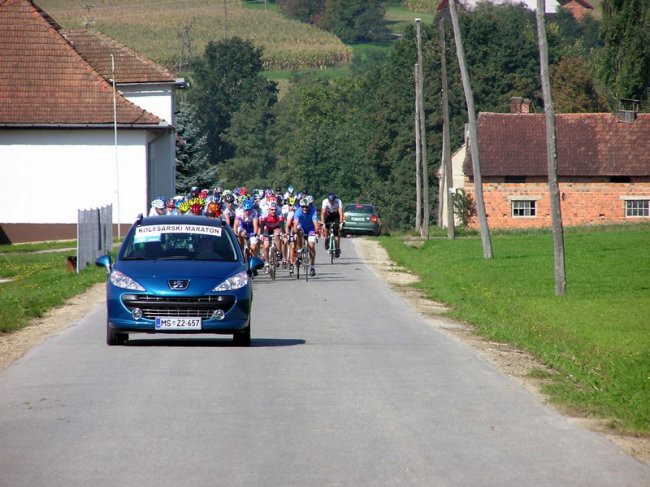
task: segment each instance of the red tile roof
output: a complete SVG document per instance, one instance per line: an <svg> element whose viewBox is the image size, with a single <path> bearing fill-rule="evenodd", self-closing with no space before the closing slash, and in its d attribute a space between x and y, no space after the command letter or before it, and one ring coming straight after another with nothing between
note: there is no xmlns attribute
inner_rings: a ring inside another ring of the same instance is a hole
<svg viewBox="0 0 650 487"><path fill-rule="evenodd" d="M39 126L62 125L87 126L113 124L113 94L111 85L94 70L72 47L59 31L59 26L29 0L0 0L0 126ZM161 119L137 106L118 94L117 101L117 124L127 126L158 125L162 123Z"/></svg>
<svg viewBox="0 0 650 487"><path fill-rule="evenodd" d="M556 133L558 176L650 176L650 113L639 113L634 122L620 122L617 114L604 113L556 114ZM547 176L545 121L545 114L524 114L480 113L477 126L481 171L481 176ZM473 174L470 157L464 163L464 173Z"/></svg>
<svg viewBox="0 0 650 487"><path fill-rule="evenodd" d="M117 83L152 83L157 82L172 83L176 80L172 73L148 59L144 58L105 34L92 30L83 29L63 31L64 35L79 54L101 75L108 80L113 78L112 70L111 55L115 58L115 78Z"/></svg>

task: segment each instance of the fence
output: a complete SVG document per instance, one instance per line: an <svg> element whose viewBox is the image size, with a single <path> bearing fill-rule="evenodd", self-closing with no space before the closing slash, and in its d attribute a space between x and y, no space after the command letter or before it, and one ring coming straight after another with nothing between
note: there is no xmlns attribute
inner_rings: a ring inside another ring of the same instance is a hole
<svg viewBox="0 0 650 487"><path fill-rule="evenodd" d="M77 254L76 271L77 273L89 264L93 264L98 257L104 254L108 254L112 249L113 234L112 215L112 204L104 207L87 210L78 210L77 239Z"/></svg>

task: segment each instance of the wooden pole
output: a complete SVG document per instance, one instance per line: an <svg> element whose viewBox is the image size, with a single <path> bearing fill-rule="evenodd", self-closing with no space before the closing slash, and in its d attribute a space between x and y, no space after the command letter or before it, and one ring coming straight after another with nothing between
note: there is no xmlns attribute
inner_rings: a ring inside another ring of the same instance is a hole
<svg viewBox="0 0 650 487"><path fill-rule="evenodd" d="M484 203L482 183L477 136L477 124L473 98L473 94L465 61L461 34L455 4L455 0L448 0L449 8L455 38L457 57L459 62L467 108L470 137L470 149L472 161L475 195L477 211L480 227L484 256L487 260L492 258L492 249L490 235Z"/></svg>
<svg viewBox="0 0 650 487"><path fill-rule="evenodd" d="M420 127L421 148L422 182L423 217L422 226L422 237L428 240L429 236L430 214L429 205L429 174L427 158L426 125L424 105L423 82L423 64L421 43L420 22L420 18L415 18L416 26L417 53L418 61L418 80Z"/></svg>
<svg viewBox="0 0 650 487"><path fill-rule="evenodd" d="M453 185L453 170L451 162L450 131L449 103L448 96L448 84L446 58L446 36L443 16L438 17L439 42L441 54L441 68L442 98L441 102L442 106L443 122L443 151L444 199L446 202L446 215L445 215L447 226L447 238L451 240L455 239L455 226L452 196L450 192Z"/></svg>
<svg viewBox="0 0 650 487"><path fill-rule="evenodd" d="M566 294L566 285L564 252L563 229L559 188L557 176L556 133L554 119L554 108L551 94L551 90L548 61L548 51L545 24L545 0L537 0L537 9L536 13L540 59L540 68L545 110L547 158L549 194L551 202L551 213L554 247L554 253L555 295L562 296Z"/></svg>
<svg viewBox="0 0 650 487"><path fill-rule="evenodd" d="M415 93L415 133L416 155L416 207L415 228L421 235L422 227L422 209L421 205L422 201L421 186L421 152L420 129L419 97L418 64L414 64L414 71Z"/></svg>

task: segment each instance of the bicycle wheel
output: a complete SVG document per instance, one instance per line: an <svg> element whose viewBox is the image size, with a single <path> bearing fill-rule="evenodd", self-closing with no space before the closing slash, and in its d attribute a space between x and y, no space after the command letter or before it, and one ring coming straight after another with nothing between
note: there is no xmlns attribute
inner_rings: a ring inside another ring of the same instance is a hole
<svg viewBox="0 0 650 487"><path fill-rule="evenodd" d="M332 233L332 235L329 239L329 246L328 250L330 257L330 262L332 265L334 261L335 245L335 241Z"/></svg>
<svg viewBox="0 0 650 487"><path fill-rule="evenodd" d="M271 246L269 250L269 274L272 280L276 280L277 260L277 256L276 251L274 246Z"/></svg>
<svg viewBox="0 0 650 487"><path fill-rule="evenodd" d="M305 277L305 280L307 281L309 280L310 268L310 262L309 251L308 247L304 247L303 250L303 269Z"/></svg>

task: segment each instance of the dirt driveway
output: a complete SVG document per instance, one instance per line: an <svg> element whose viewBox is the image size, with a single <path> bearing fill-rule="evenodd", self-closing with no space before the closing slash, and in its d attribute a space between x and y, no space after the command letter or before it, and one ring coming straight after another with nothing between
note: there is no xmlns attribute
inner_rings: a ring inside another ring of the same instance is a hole
<svg viewBox="0 0 650 487"><path fill-rule="evenodd" d="M359 254L380 278L388 284L425 318L436 318L436 327L476 350L505 374L512 377L537 396L542 403L548 404L548 398L539 392L544 380L529 377L529 373L533 370L545 369L544 365L538 362L528 353L505 344L489 341L476 335L470 326L444 318L441 314L447 309L444 305L425 299L411 286L418 278L401 269L388 259L386 251L375 241L359 238L350 239ZM62 330L87 314L91 308L104 298L105 285L101 283L93 286L87 291L67 301L65 305L52 310L43 317L35 320L27 328L11 334L0 335L0 372L26 353L31 348L41 343L49 336ZM561 410L570 420L605 436L629 454L650 466L650 438L642 438L613 434L606 421L602 420L577 416L574 411ZM438 325L442 319L444 326Z"/></svg>

